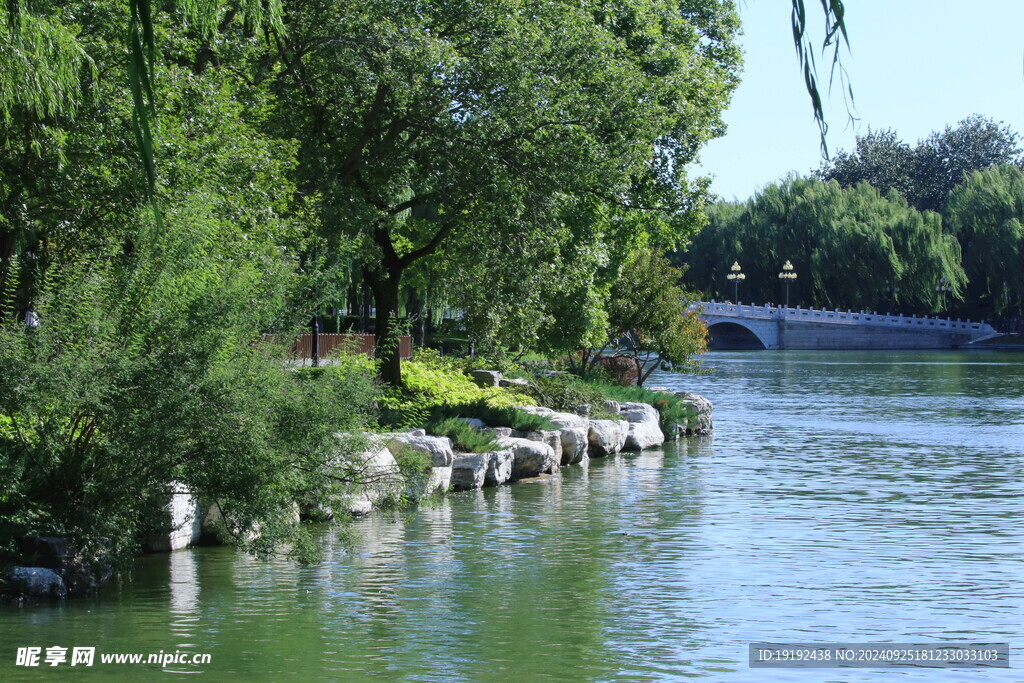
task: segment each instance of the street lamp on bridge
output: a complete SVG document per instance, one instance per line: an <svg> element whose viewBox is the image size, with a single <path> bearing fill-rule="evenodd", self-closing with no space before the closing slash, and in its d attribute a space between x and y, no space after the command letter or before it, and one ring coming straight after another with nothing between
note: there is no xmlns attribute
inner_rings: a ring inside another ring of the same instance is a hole
<svg viewBox="0 0 1024 683"><path fill-rule="evenodd" d="M727 275L727 279L733 282L734 286L734 299L738 304L738 285L740 281L745 280L746 275L741 272L741 267L738 263L738 261L734 261L734 264L730 267L731 273Z"/></svg>
<svg viewBox="0 0 1024 683"><path fill-rule="evenodd" d="M782 268L782 272L778 273L778 278L783 281L786 287L786 292L785 307L789 308L789 291L792 281L797 278L797 274L794 270L794 267L788 258Z"/></svg>
<svg viewBox="0 0 1024 683"><path fill-rule="evenodd" d="M940 312L944 311L946 307L947 295L952 289L950 282L945 276L940 277L939 284L935 286L935 291L939 294L940 304Z"/></svg>

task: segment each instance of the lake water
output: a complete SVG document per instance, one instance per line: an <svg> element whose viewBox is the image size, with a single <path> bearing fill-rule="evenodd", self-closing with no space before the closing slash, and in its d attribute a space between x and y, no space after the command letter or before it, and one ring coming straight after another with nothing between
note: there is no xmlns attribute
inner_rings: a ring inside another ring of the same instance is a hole
<svg viewBox="0 0 1024 683"><path fill-rule="evenodd" d="M355 522L361 536L350 552L326 534L327 562L310 568L253 560L224 548L205 548L139 559L132 581L114 585L92 599L0 610L0 680L19 680L64 672L78 678L127 679L199 672L206 680L567 680L669 680L695 677L718 681L1024 680L1021 629L1024 619L1024 354L929 352L744 352L708 354L709 376L657 376L651 383L700 392L714 401L716 433L639 454L596 460L543 481L457 494L410 514L375 516ZM949 640L1012 643L1011 670L749 669L749 642L931 642ZM212 656L205 666L104 665L31 669L13 667L17 646L97 647L97 653L199 652Z"/></svg>

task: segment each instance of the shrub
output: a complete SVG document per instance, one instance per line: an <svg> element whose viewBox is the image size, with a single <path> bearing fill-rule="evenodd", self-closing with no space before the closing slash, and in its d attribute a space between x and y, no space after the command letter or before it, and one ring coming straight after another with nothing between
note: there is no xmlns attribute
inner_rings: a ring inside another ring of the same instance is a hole
<svg viewBox="0 0 1024 683"><path fill-rule="evenodd" d="M560 374L551 376L540 375L530 380L527 389L528 394L539 404L563 412L574 412L581 405L589 405L591 409L591 416L598 419L614 417L604 409L603 401L608 397L598 388L605 385L596 385L567 374Z"/></svg>
<svg viewBox="0 0 1024 683"><path fill-rule="evenodd" d="M283 363L283 349L259 341L263 328L282 322L283 297L290 280L287 264L239 256L199 216L169 217L167 233L138 240L134 257L97 257L61 263L42 284L38 309L43 323L29 330L12 319L0 320L0 548L1 560L17 561L17 539L35 535L65 536L81 547L99 536L111 539L111 551L122 559L133 554L136 538L155 522L149 501L168 495L172 482L181 482L202 499L216 500L231 520L237 544L262 553L287 546L295 553L311 549L290 519L294 500L315 500L334 507L359 474L338 465L338 455L359 450L358 439L339 441L336 431L358 432L369 418L376 387L365 358L344 359L334 368L312 371L296 370Z"/></svg>
<svg viewBox="0 0 1024 683"><path fill-rule="evenodd" d="M460 404L452 406L436 406L431 413L432 419L438 420L449 417L477 418L492 427L507 427L521 431L558 430L557 426L545 417L531 414L515 408L499 407L491 406L481 400L473 403Z"/></svg>
<svg viewBox="0 0 1024 683"><path fill-rule="evenodd" d="M470 404L479 404L495 407L508 407L532 402L529 398L518 392L498 387L479 387L464 373L459 360L441 356L434 350L420 349L414 359L403 364L403 387L389 388L378 400L381 426L386 429L405 429L424 426L434 407Z"/></svg>
<svg viewBox="0 0 1024 683"><path fill-rule="evenodd" d="M490 452L497 449L498 445L493 435L473 428L467 422L455 417L451 417L428 422L427 429L430 433L450 438L457 450L465 452L480 453Z"/></svg>

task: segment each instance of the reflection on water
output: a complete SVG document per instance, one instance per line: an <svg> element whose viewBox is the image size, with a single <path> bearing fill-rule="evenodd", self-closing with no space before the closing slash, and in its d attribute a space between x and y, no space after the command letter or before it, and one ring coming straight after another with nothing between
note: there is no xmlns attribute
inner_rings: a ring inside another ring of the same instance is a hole
<svg viewBox="0 0 1024 683"><path fill-rule="evenodd" d="M0 610L0 637L6 653L25 645L95 646L109 652L189 650L212 653L206 673L217 679L434 680L550 679L651 680L704 677L714 680L878 681L880 670L749 670L746 645L753 641L1010 641L1020 662L1019 626L1024 616L1020 474L1024 460L1024 358L1006 354L761 352L710 354L711 376L660 376L651 382L700 392L714 400L716 433L645 453L598 460L546 480L453 495L409 514L372 516L356 523L362 536L350 552L325 530L326 562L305 569L282 561L260 562L218 547L140 558L133 579L92 600ZM943 672L886 671L885 677L937 680L1019 680L1012 670ZM135 680L147 667L96 667L89 674ZM0 667L4 679L36 673L13 669L13 653Z"/></svg>

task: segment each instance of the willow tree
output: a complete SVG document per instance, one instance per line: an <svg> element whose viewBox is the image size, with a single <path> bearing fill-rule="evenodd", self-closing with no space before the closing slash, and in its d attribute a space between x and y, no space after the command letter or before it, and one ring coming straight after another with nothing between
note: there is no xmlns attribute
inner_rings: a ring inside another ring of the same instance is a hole
<svg viewBox="0 0 1024 683"><path fill-rule="evenodd" d="M916 312L933 312L945 308L944 296L935 288L945 282L954 298L961 296L966 279L960 264L960 250L955 238L944 232L939 214L917 211L893 190L885 197L865 182L848 189L835 183L793 177L765 189L743 205L722 205L709 212L710 222L694 239L689 250L675 257L691 267L686 281L711 296L732 298L732 288L726 278L731 264L738 260L746 276L740 293L743 300L779 301L783 295L778 273L787 259L792 262L798 275L793 301L809 305L883 309L894 304Z"/></svg>
<svg viewBox="0 0 1024 683"><path fill-rule="evenodd" d="M1014 166L1001 165L984 171L976 171L949 195L946 208L948 228L961 241L965 269L969 278L968 303L978 312L985 314L1021 316L1024 312L1024 172Z"/></svg>

